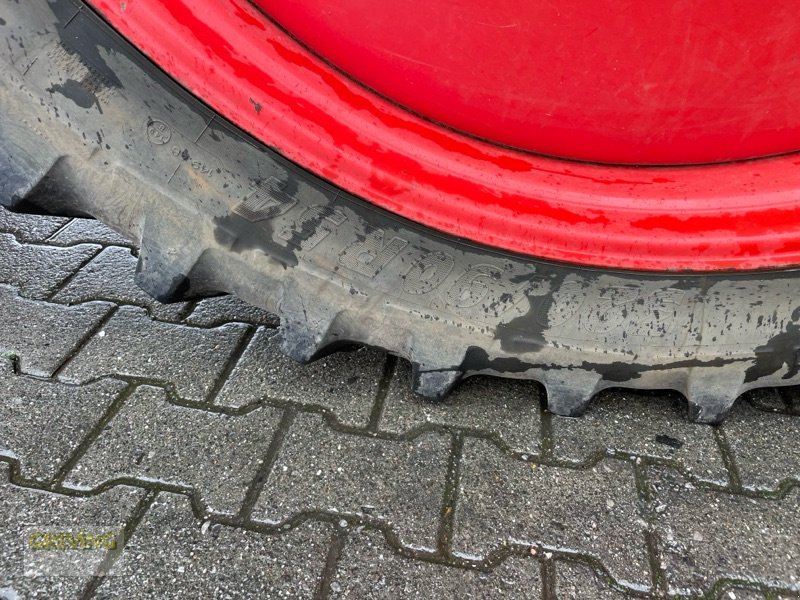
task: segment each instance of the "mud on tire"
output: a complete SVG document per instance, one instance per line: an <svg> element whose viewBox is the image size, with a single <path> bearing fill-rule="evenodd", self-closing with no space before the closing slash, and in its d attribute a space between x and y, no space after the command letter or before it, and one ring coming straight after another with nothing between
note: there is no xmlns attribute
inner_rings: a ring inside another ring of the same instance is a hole
<svg viewBox="0 0 800 600"><path fill-rule="evenodd" d="M0 203L19 210L31 206L54 213L93 215L141 244L137 283L162 302L228 291L280 315L284 353L305 362L350 344L378 346L412 361L414 391L431 398L441 398L466 375L483 374L539 380L546 387L550 411L566 415L580 414L595 393L607 387L678 390L687 397L692 419L718 423L741 393L755 387L798 384L800 301L797 271L705 275L625 272L561 265L485 248L423 228L379 209L288 162L224 120L173 82L115 33L86 6L70 0L32 0L7 6L1 33L0 122Z"/></svg>

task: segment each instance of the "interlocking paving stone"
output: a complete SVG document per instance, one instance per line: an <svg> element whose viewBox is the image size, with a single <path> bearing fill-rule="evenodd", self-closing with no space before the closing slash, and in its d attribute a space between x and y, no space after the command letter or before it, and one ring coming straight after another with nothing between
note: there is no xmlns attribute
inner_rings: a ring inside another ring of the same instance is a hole
<svg viewBox="0 0 800 600"><path fill-rule="evenodd" d="M382 535L372 531L351 534L344 548L331 584L331 596L335 598L345 597L362 599L407 598L447 598L458 599L481 598L538 599L541 594L540 566L535 560L513 556L508 558L491 572L464 569L431 563L400 556L387 546Z"/></svg>
<svg viewBox="0 0 800 600"><path fill-rule="evenodd" d="M216 404L238 407L257 401L266 396L275 399L321 405L333 411L341 422L355 426L365 426L372 410L385 360L385 353L372 349L364 348L351 352L334 354L309 365L301 365L283 355L279 350L280 336L276 330L259 328L216 399Z"/></svg>
<svg viewBox="0 0 800 600"><path fill-rule="evenodd" d="M800 481L800 417L758 411L746 404L738 405L723 425L729 445L734 454L743 486L758 489L774 489L787 477Z"/></svg>
<svg viewBox="0 0 800 600"><path fill-rule="evenodd" d="M6 370L0 372L0 389L4 390L0 398L0 455L18 459L20 463L20 473L24 478L47 482L51 481L58 469L76 448L125 386L124 382L107 379L83 386L72 386L13 374Z"/></svg>
<svg viewBox="0 0 800 600"><path fill-rule="evenodd" d="M800 570L797 565L800 552L800 489L794 487L783 499L753 498L722 492L695 488L676 472L663 468L652 468L651 479L661 508L658 523L669 585L674 592L704 593L720 578L730 578L779 583L800 592Z"/></svg>
<svg viewBox="0 0 800 600"><path fill-rule="evenodd" d="M233 295L226 295L205 299L200 301L189 316L184 320L188 324L198 326L215 326L231 322L241 322L272 327L277 327L280 319L275 315L264 310L248 304Z"/></svg>
<svg viewBox="0 0 800 600"><path fill-rule="evenodd" d="M331 526L315 520L314 510L329 512L347 538L330 585L332 596L504 597L511 592L541 590L537 557L508 557L489 575L396 555L382 534L348 522L356 518L390 523L403 545L434 548L444 499L450 436L432 432L408 442L335 432L321 417L300 410L261 492L253 517L272 525L305 510L309 519L283 535L258 534L197 521L186 497L163 493L135 534L115 573L101 585L97 597L244 596L312 596L331 540ZM618 580L643 588L649 587L643 531L629 464L609 458L586 470L530 465L467 435L454 520L453 550L458 555L479 559L505 541L542 545L541 552L552 550L556 598L618 598L623 596L579 559L594 556ZM220 513L235 513L267 456L281 412L268 406L234 417L172 405L159 388L142 387L122 408L75 468L65 484L89 489L116 477L130 477L144 486L170 484L190 488ZM648 467L655 486L656 549L672 591L709 592L720 577L765 582L769 596L735 583L716 588L715 599L798 598L798 487L782 499L752 498L706 489L669 468ZM48 378L114 305L100 302L70 306L22 299L14 289L0 284L0 455L18 457L23 476L44 482L73 451L123 384L109 379L74 387L13 374L11 354L22 372ZM184 322L197 327L152 322L141 309L123 307L63 371L69 381L91 381L109 372L172 384L191 401L205 400L247 327L240 325L208 331L201 329L235 321L275 327L277 319L230 296L201 301ZM582 462L590 453L630 453L670 460L699 479L725 480L710 428L693 427L685 418L685 405L672 396L611 391L594 402L583 420L549 416L556 459ZM276 333L260 328L250 349L223 396L234 407L263 397L327 407L344 423L361 427L368 421L385 363L382 353L371 350L304 368L278 355ZM12 215L0 210L0 277L20 286L24 294L42 298L82 275L76 267L103 247L124 242L94 221L61 219ZM20 577L17 571L21 535L9 542L20 522L105 524L102 514L127 516L144 491L118 486L86 499L0 485L0 597L77 597L87 577L63 579ZM390 384L379 428L385 432L407 432L426 422L498 435L517 452L535 455L539 413L522 418L523 399L499 380L470 380L443 406L418 403L403 390L407 368L403 362ZM797 476L797 418L775 413L800 413L800 387L749 391L722 429L746 489L767 490ZM146 305L147 299L129 284L134 262L128 249L114 248L128 272L122 284L99 286L90 298L125 293ZM9 466L0 460L0 484L8 481ZM562 560L556 549L579 555Z"/></svg>
<svg viewBox="0 0 800 600"><path fill-rule="evenodd" d="M204 329L154 321L148 318L146 309L123 305L66 366L60 375L65 381L82 382L104 375L119 375L145 378L172 384L183 399L203 402L220 376L247 326L239 324L231 324L211 329Z"/></svg>
<svg viewBox="0 0 800 600"><path fill-rule="evenodd" d="M731 586L725 586L716 597L722 600L766 600L765 595L755 590ZM773 596L776 600L780 600L781 596Z"/></svg>
<svg viewBox="0 0 800 600"><path fill-rule="evenodd" d="M65 479L65 485L85 489L92 489L106 481L129 477L152 483L162 482L193 488L209 511L230 514L239 510L248 488L263 460L280 418L280 412L265 406L241 416L232 416L174 405L168 402L164 390L142 385L127 401Z"/></svg>
<svg viewBox="0 0 800 600"><path fill-rule="evenodd" d="M70 307L45 302L29 300L19 297L15 289L8 286L0 285L0 307L3 316L0 320L0 353L18 356L21 372L48 378L72 353L85 335L93 329L113 306L104 302L92 302Z"/></svg>
<svg viewBox="0 0 800 600"><path fill-rule="evenodd" d="M404 433L427 423L473 429L493 434L517 451L532 454L538 454L540 443L540 416L539 389L536 383L480 377L469 378L454 390L445 402L430 402L412 393L409 388L410 368L404 361L398 367L388 391L379 428L391 432Z"/></svg>
<svg viewBox="0 0 800 600"><path fill-rule="evenodd" d="M69 245L88 242L105 245L122 246L133 247L133 243L125 237L119 234L99 221L91 219L77 218L71 220L67 225L50 238L50 242L57 245Z"/></svg>
<svg viewBox="0 0 800 600"><path fill-rule="evenodd" d="M135 531L121 556L111 569L110 575L97 590L97 598L246 598L312 598L324 567L331 536L331 526L315 523L306 523L283 534L266 535L216 524L206 524L193 516L188 499L180 495L161 493Z"/></svg>
<svg viewBox="0 0 800 600"><path fill-rule="evenodd" d="M0 590L4 590L7 598L78 598L81 590L94 573L102 557L98 552L84 553L77 557L79 565L75 571L64 571L62 559L53 564L49 572L26 570L26 557L30 557L29 534L38 530L67 532L84 530L93 531L99 529L118 532L143 495L143 491L127 487L117 487L96 496L81 498L18 487L8 483L8 466L0 463Z"/></svg>
<svg viewBox="0 0 800 600"><path fill-rule="evenodd" d="M42 242L55 233L68 222L70 218L14 213L0 207L0 232L14 234L20 242Z"/></svg>
<svg viewBox="0 0 800 600"><path fill-rule="evenodd" d="M38 299L47 298L71 275L85 262L100 250L100 245L84 244L68 247L60 247L18 243L12 234L0 234L0 282L14 285L24 297Z"/></svg>
<svg viewBox="0 0 800 600"><path fill-rule="evenodd" d="M137 260L131 253L129 248L114 246L104 249L86 265L61 289L53 297L53 301L72 304L92 299L110 300L118 303L133 304L147 308L152 316L160 320L177 321L181 319L186 308L186 303L163 304L153 299L135 284L134 277Z"/></svg>
<svg viewBox="0 0 800 600"><path fill-rule="evenodd" d="M723 482L727 482L727 472L712 429L706 425L693 423L686 418L686 402L675 395L649 395L627 391L615 391L605 393L594 399L586 413L579 418L552 417L552 435L555 457L580 462L588 459L593 452L605 453L622 452L670 460L702 479Z"/></svg>
<svg viewBox="0 0 800 600"><path fill-rule="evenodd" d="M606 459L594 467L580 470L532 464L506 457L489 441L477 439L466 439L461 464L460 494L456 504L455 527L453 546L458 553L470 557L484 557L494 547L504 542L536 544L598 556L616 579L631 582L637 585L649 585L650 578L644 533L645 525L638 511L637 493L632 466L621 461Z"/></svg>
<svg viewBox="0 0 800 600"><path fill-rule="evenodd" d="M625 593L615 589L597 575L591 567L576 562L556 561L555 566L556 571L555 578L555 584L556 598L567 600L582 600L586 599L599 600L618 600L626 597Z"/></svg>
<svg viewBox="0 0 800 600"><path fill-rule="evenodd" d="M433 548L443 499L450 440L448 436L426 433L410 441L390 441L336 432L327 425L318 414L298 414L285 440L254 509L253 519L275 524L304 511L321 510L380 519L391 524L405 544L415 547Z"/></svg>

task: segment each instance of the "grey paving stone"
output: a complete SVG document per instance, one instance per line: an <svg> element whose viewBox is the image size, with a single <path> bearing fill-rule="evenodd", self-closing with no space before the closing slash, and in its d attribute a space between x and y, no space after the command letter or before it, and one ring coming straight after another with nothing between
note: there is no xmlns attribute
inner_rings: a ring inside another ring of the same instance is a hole
<svg viewBox="0 0 800 600"><path fill-rule="evenodd" d="M71 275L86 261L99 251L99 245L85 244L68 247L60 247L18 243L12 234L0 234L0 283L10 284L19 289L23 296L36 299L47 298Z"/></svg>
<svg viewBox="0 0 800 600"><path fill-rule="evenodd" d="M455 517L454 551L479 558L504 541L539 544L598 557L616 579L648 587L644 541L629 466L609 458L587 471L531 465L507 457L489 442L467 439ZM322 510L390 522L405 545L428 548L434 545L444 493L449 437L432 433L409 442L336 433L316 415L298 414L256 506L256 518L273 524L301 511ZM309 596L314 593L330 541L330 526L311 520L283 535L263 535L199 522L183 496L164 494L145 518L116 571L100 588L98 597ZM171 405L161 390L146 387L127 403L78 465L67 484L87 489L116 476L190 487L222 514L236 511L265 454L280 415L268 407L235 418ZM76 387L11 374L11 354L23 372L49 378L113 305L101 302L69 306L21 299L12 287L0 285L0 449L1 456L19 458L25 477L47 480L83 437L121 385L107 380ZM775 599L798 598L799 487L782 499L750 498L705 490L673 470L651 468L657 496L658 548L673 592L707 593L721 576L764 583ZM209 331L149 321L142 310L125 307L64 370L69 381L90 381L105 371L170 382L193 401L205 399L244 330L241 325ZM612 392L594 403L583 421L551 417L556 456L576 461L593 452L626 452L674 460L700 478L718 480L719 456L709 454L710 427L694 430L684 417L685 404L641 394ZM533 559L511 558L486 575L398 557L379 533L347 527L349 534L331 588L334 596L504 597L513 592L541 589ZM365 351L310 367L297 366L277 353L273 331L259 330L261 348L239 364L236 385L225 392L234 407L264 396L328 407L345 423L362 427L368 420L384 364L381 352ZM77 597L87 578L20 577L21 524L94 525L124 520L143 491L119 486L91 499L49 494L8 485L8 466L0 460L0 597ZM57 233L67 220L5 214L0 208L0 275L34 297L46 296L74 272L87 246L69 247L78 242L123 243L95 222L79 220ZM747 393L723 428L745 486L755 490L772 489L787 478L798 479L797 418L772 413L800 412L800 387ZM506 416L524 405L508 402L505 381L470 381L455 394L472 396L440 407L416 403L402 394L403 373L392 380L380 427L398 433L428 422L499 433L513 448L534 455L523 419ZM273 317L228 297L201 301L185 322L204 328L235 320L274 327ZM557 598L621 598L579 561L555 561ZM728 600L766 597L757 591L733 585L720 587L716 597ZM120 286L97 283L97 294L119 294ZM148 302L134 287L124 293Z"/></svg>
<svg viewBox="0 0 800 600"><path fill-rule="evenodd" d="M194 517L188 499L178 495L162 493L140 523L108 577L98 589L97 598L244 598L312 598L324 567L331 536L330 526L317 523L306 523L286 533L275 535L265 535L215 524L209 525Z"/></svg>
<svg viewBox="0 0 800 600"><path fill-rule="evenodd" d="M308 365L301 365L283 355L279 350L280 340L278 331L265 328L259 328L216 399L216 404L238 407L257 401L266 396L274 399L319 405L331 409L342 423L357 426L365 426L372 410L385 360L385 353L372 349L362 348L353 352L335 354Z"/></svg>
<svg viewBox="0 0 800 600"><path fill-rule="evenodd" d="M766 596L762 593L758 591L741 587L729 586L724 586L716 597L720 600L766 600Z"/></svg>
<svg viewBox="0 0 800 600"><path fill-rule="evenodd" d="M180 321L186 309L187 303L163 304L153 299L135 284L134 277L137 260L128 248L112 246L102 250L93 260L86 265L61 289L53 297L53 301L71 304L93 299L109 300L117 303L130 304L146 307L152 316L160 320Z"/></svg>
<svg viewBox="0 0 800 600"><path fill-rule="evenodd" d="M491 572L461 569L403 557L395 553L386 544L382 535L373 531L366 531L356 534L351 534L342 552L331 585L331 597L370 599L401 598L460 599L481 598L538 599L541 595L540 567L537 561L514 556L507 559Z"/></svg>
<svg viewBox="0 0 800 600"><path fill-rule="evenodd" d="M430 402L412 393L409 388L410 368L407 363L401 362L391 382L385 401L379 428L391 432L403 433L428 423L476 430L497 436L514 450L530 454L538 454L540 445L540 417L539 388L536 383L483 377L469 378L454 390L445 402Z"/></svg>
<svg viewBox="0 0 800 600"><path fill-rule="evenodd" d="M154 321L148 318L146 309L123 305L66 366L60 375L64 380L78 383L106 375L121 375L156 380L173 385L180 396L189 401L203 401L211 390L245 331L246 325L233 324L211 329L202 329Z"/></svg>
<svg viewBox="0 0 800 600"><path fill-rule="evenodd" d="M21 298L15 289L4 285L0 285L0 310L3 316L0 320L0 354L18 356L21 372L48 378L74 351L84 336L94 328L113 306L103 302L92 302L72 307Z"/></svg>
<svg viewBox="0 0 800 600"><path fill-rule="evenodd" d="M51 237L49 241L56 245L70 245L80 243L94 243L104 245L122 246L133 247L133 242L97 220L91 219L77 218L71 220L66 226Z"/></svg>
<svg viewBox="0 0 800 600"><path fill-rule="evenodd" d="M622 452L674 461L677 465L690 471L699 478L724 483L729 479L711 427L690 422L686 416L686 401L676 395L650 395L626 391L613 390L604 393L595 398L586 413L580 418L552 417L552 435L555 457L580 462L587 460L593 453L607 453Z"/></svg>
<svg viewBox="0 0 800 600"><path fill-rule="evenodd" d="M652 468L651 477L661 509L658 524L670 589L677 593L705 593L721 578L779 583L800 592L800 571L796 565L800 553L800 489L794 487L783 499L765 498L748 498L744 496L695 488L674 471L662 468Z"/></svg>
<svg viewBox="0 0 800 600"><path fill-rule="evenodd" d="M55 233L68 222L70 218L14 213L0 206L0 232L14 234L20 242L42 242Z"/></svg>
<svg viewBox="0 0 800 600"><path fill-rule="evenodd" d="M280 319L275 315L264 310L248 304L233 295L225 295L206 299L199 302L192 312L185 320L187 324L199 326L216 326L231 322L241 322L270 327L277 327Z"/></svg>
<svg viewBox="0 0 800 600"><path fill-rule="evenodd" d="M409 441L388 441L357 435L338 433L325 424L319 415L301 413L296 416L254 509L253 519L275 524L301 512L320 510L380 519L393 525L404 544L418 548L434 548L446 477L450 438L429 432Z"/></svg>
<svg viewBox="0 0 800 600"><path fill-rule="evenodd" d="M112 380L104 380L82 386L70 386L50 381L44 381L21 375L14 375L6 370L0 372L0 389L4 391L0 397L0 455L19 459L21 476L43 482L50 482L60 467L100 419L107 408L125 386L123 382Z"/></svg>
<svg viewBox="0 0 800 600"><path fill-rule="evenodd" d="M599 577L591 567L577 562L556 561L555 588L556 598L566 600L620 600L630 596L623 592L613 588Z"/></svg>
<svg viewBox="0 0 800 600"><path fill-rule="evenodd" d="M640 586L649 584L650 579L644 534L645 524L638 511L637 493L632 466L621 461L607 459L591 469L570 469L531 464L505 457L490 441L468 438L465 442L461 468L461 480L456 508L453 547L456 552L467 557L485 557L491 549L505 542L535 544L591 555L599 558L617 580Z"/></svg>
<svg viewBox="0 0 800 600"><path fill-rule="evenodd" d="M119 532L144 492L127 487L114 488L96 496L82 498L50 493L18 487L8 483L8 466L0 463L0 588L8 598L77 598L104 556L101 551L59 552L48 571L32 569L28 561L31 557L30 533L96 531L99 527L102 531Z"/></svg>
<svg viewBox="0 0 800 600"><path fill-rule="evenodd" d="M794 416L758 411L746 404L739 404L723 425L729 445L734 454L742 483L746 487L757 489L775 489L785 479L791 478L800 483L800 416Z"/></svg>
<svg viewBox="0 0 800 600"><path fill-rule="evenodd" d="M279 411L264 407L240 416L231 416L174 405L168 402L164 389L141 385L125 403L65 480L65 485L83 489L92 489L106 481L128 477L154 483L162 482L193 488L209 511L228 514L236 513L242 504L247 490L263 460L280 418Z"/></svg>

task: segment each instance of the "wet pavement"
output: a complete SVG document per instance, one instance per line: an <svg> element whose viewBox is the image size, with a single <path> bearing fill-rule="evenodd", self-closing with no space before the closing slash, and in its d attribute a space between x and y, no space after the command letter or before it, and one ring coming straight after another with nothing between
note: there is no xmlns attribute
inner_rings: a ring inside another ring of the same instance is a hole
<svg viewBox="0 0 800 600"><path fill-rule="evenodd" d="M336 354L304 367L280 355L276 317L229 296L165 306L150 299L134 285L135 251L128 242L94 221L1 213L0 222L0 598L198 598L637 598L690 597L775 600L800 597L800 394L796 389L760 390L740 398L732 416L719 429L687 422L685 400L670 392L635 393L613 390L601 394L583 419L560 418L543 411L543 391L537 383L474 378L462 384L445 404L428 404L407 391L408 364L371 348Z"/></svg>

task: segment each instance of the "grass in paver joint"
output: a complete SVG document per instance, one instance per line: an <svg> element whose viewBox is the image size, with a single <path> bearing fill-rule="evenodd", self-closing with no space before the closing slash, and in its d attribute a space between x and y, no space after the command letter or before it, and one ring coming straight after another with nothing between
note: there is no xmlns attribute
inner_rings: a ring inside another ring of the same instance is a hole
<svg viewBox="0 0 800 600"><path fill-rule="evenodd" d="M19 374L19 356L15 353L11 351L0 351L0 361L7 362L11 363L12 372L15 374Z"/></svg>

